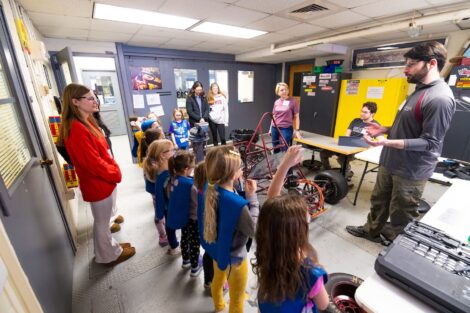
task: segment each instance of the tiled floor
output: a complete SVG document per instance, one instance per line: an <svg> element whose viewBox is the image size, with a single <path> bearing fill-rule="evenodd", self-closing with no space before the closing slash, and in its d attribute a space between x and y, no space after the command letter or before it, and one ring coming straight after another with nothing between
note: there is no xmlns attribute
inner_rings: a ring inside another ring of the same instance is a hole
<svg viewBox="0 0 470 313"><path fill-rule="evenodd" d="M214 312L211 297L203 288L203 274L196 278L189 278L189 271L181 269L181 258L165 255L166 249L158 247L157 232L153 222L154 213L151 198L144 190L142 170L131 162L130 150L127 136L112 137L114 152L123 173L123 181L118 188L118 201L119 213L125 217L125 222L121 226L121 231L115 234L115 238L121 242L130 242L136 247L137 253L133 258L110 269L96 264L92 261L93 255L92 236L91 232L92 218L88 204L81 203L79 213L79 247L75 262L73 309L74 313L94 312L99 313L138 313L173 312L178 313L193 312L197 313ZM344 272L365 278L373 272L373 266L376 256L381 250L383 246L349 235L345 230L345 225L361 225L365 220L368 210L370 194L375 180L375 174L371 173L366 176L356 207L352 205L355 186L340 203L332 207L327 204L328 210L310 224L310 241L317 250L321 262L329 273L336 272ZM250 269L250 278L247 290L249 297L245 304L245 312L257 312L256 301L256 282ZM434 183L427 183L423 198L433 205L447 188ZM356 174L352 179L356 186L365 163L356 160L352 162L352 168ZM311 153L306 151L306 158L310 158Z"/></svg>

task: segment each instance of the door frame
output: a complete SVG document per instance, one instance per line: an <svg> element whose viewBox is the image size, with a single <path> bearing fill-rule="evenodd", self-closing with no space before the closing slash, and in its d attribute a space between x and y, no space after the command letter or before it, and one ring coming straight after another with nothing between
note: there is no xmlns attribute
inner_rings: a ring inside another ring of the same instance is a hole
<svg viewBox="0 0 470 313"><path fill-rule="evenodd" d="M18 63L17 56L12 40L12 36L8 27L3 5L0 5L0 36L4 41L5 45L2 45L0 53L4 55L5 65L4 63L6 77L9 81L12 95L17 98L18 102L16 106L18 110L19 118L22 127L27 135L25 139L30 147L32 154L31 159L9 189L4 185L3 181L0 182L0 190L2 194L10 198L29 171L35 162L47 159L47 155L43 140L40 137L39 127L32 111L32 98L29 97L25 84L23 74ZM60 199L59 191L57 190L51 170L49 166L45 166L45 171L51 187L68 239L72 252L75 254L77 250L73 237L66 218L64 208ZM2 196L0 198L3 213L7 218L9 215L9 209Z"/></svg>

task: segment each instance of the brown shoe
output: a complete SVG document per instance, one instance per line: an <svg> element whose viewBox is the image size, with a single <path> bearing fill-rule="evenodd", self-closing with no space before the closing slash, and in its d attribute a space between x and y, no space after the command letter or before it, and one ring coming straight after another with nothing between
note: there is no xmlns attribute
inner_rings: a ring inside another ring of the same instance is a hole
<svg viewBox="0 0 470 313"><path fill-rule="evenodd" d="M122 215L118 215L114 220L114 223L116 223L120 224L124 222L124 217Z"/></svg>
<svg viewBox="0 0 470 313"><path fill-rule="evenodd" d="M119 224L115 223L113 223L110 228L111 232L111 233L115 233L121 230L121 228Z"/></svg>
<svg viewBox="0 0 470 313"><path fill-rule="evenodd" d="M127 248L131 247L131 244L129 243L120 243L120 245L123 249L127 247Z"/></svg>
<svg viewBox="0 0 470 313"><path fill-rule="evenodd" d="M122 252L120 256L115 260L109 263L107 263L104 265L110 266L114 266L127 260L133 256L134 256L136 252L135 247L124 247Z"/></svg>

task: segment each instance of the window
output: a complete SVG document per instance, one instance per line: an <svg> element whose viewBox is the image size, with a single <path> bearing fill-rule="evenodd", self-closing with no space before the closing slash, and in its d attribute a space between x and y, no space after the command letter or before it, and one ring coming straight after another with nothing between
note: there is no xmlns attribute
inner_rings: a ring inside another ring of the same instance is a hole
<svg viewBox="0 0 470 313"><path fill-rule="evenodd" d="M174 69L175 84L177 103L178 108L185 108L186 102L186 98L195 81L197 81L197 70L191 69Z"/></svg>
<svg viewBox="0 0 470 313"><path fill-rule="evenodd" d="M254 71L238 71L238 101L242 103L245 102L253 102L254 80Z"/></svg>
<svg viewBox="0 0 470 313"><path fill-rule="evenodd" d="M215 82L219 85L219 88L222 93L228 98L228 71L226 70L209 70L209 83L210 85Z"/></svg>

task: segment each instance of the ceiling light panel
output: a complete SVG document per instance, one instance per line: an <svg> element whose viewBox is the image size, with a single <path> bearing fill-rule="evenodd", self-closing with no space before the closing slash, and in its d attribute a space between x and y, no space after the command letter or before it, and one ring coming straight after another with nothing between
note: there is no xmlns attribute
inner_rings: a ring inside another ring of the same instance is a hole
<svg viewBox="0 0 470 313"><path fill-rule="evenodd" d="M93 18L131 23L154 26L178 29L186 29L200 21L195 19L160 13L152 11L143 10L127 8L110 5L95 3L93 15Z"/></svg>
<svg viewBox="0 0 470 313"><path fill-rule="evenodd" d="M221 24L209 22L203 22L190 30L193 31L207 33L224 36L248 39L256 37L262 35L267 33L262 31L245 28L232 26Z"/></svg>

